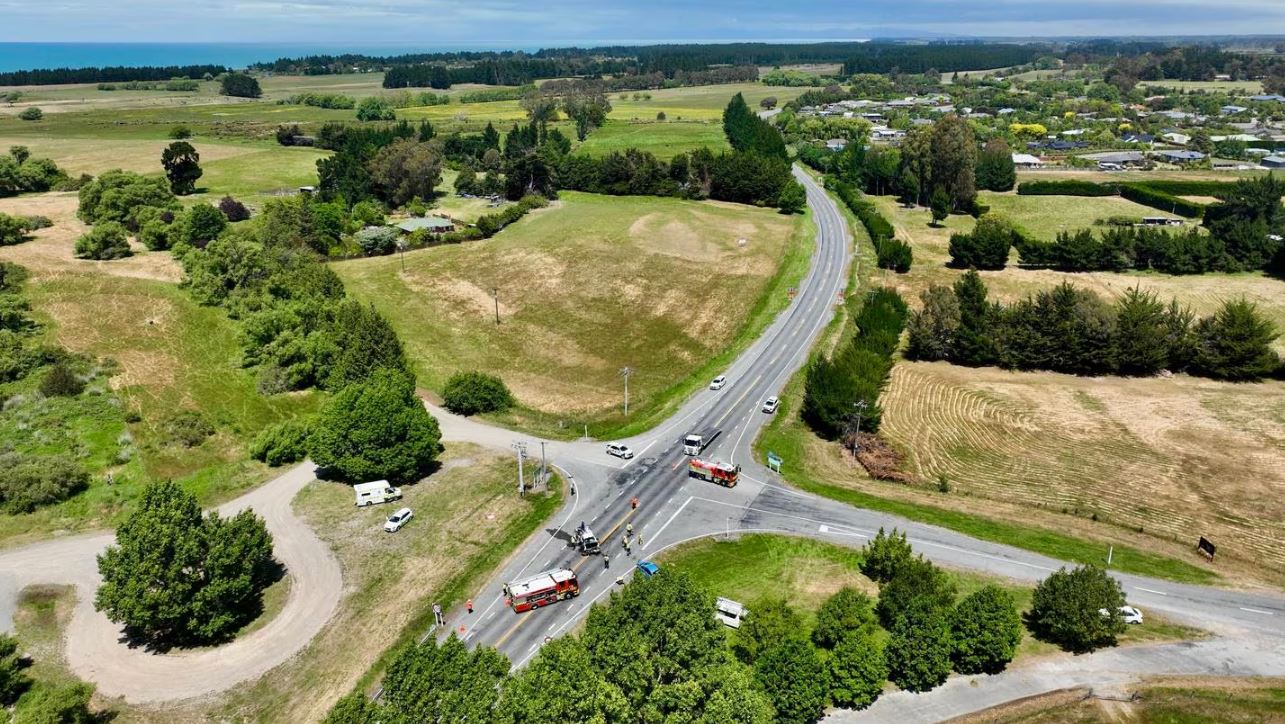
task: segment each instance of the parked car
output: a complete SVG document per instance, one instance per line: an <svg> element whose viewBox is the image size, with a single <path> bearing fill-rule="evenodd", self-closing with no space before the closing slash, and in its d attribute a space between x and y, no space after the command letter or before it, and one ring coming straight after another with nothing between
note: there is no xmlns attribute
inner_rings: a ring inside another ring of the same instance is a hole
<svg viewBox="0 0 1285 724"><path fill-rule="evenodd" d="M726 382L726 375L720 375L714 378L710 384L709 389L714 390L720 390L725 386Z"/></svg>
<svg viewBox="0 0 1285 724"><path fill-rule="evenodd" d="M768 414L774 413L777 409L779 405L779 400L777 396L771 396L765 400L761 408L761 411Z"/></svg>
<svg viewBox="0 0 1285 724"><path fill-rule="evenodd" d="M387 520L384 526L384 530L391 533L399 530L414 516L412 511L409 507L404 507L392 514Z"/></svg>
<svg viewBox="0 0 1285 724"><path fill-rule="evenodd" d="M634 457L633 451L626 445L618 443L607 443L606 448L607 454L628 460Z"/></svg>
<svg viewBox="0 0 1285 724"><path fill-rule="evenodd" d="M647 560L643 560L636 563L637 570L645 577L650 577L656 574L659 570L659 566L653 562Z"/></svg>
<svg viewBox="0 0 1285 724"><path fill-rule="evenodd" d="M1119 612L1122 620L1127 624L1143 624L1143 615L1139 608L1127 605L1119 608ZM1110 615L1108 610L1104 608L1099 610L1100 615L1107 617Z"/></svg>

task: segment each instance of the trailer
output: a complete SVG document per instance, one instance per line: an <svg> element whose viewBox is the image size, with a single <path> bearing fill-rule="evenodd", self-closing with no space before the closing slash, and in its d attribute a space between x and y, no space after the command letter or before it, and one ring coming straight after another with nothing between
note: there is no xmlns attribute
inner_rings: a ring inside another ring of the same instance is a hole
<svg viewBox="0 0 1285 724"><path fill-rule="evenodd" d="M719 461L708 461L693 457L689 463L689 476L694 477L731 488L737 484L741 466Z"/></svg>
<svg viewBox="0 0 1285 724"><path fill-rule="evenodd" d="M702 430L690 433L684 437L683 452L688 455L699 455L706 449L721 432L718 428L707 428Z"/></svg>
<svg viewBox="0 0 1285 724"><path fill-rule="evenodd" d="M581 522L575 531L572 539L573 543L582 555L591 555L601 552L599 540L586 523Z"/></svg>
<svg viewBox="0 0 1285 724"><path fill-rule="evenodd" d="M575 572L568 569L556 569L541 573L526 579L506 584L503 589L507 605L511 607L515 613L525 612L579 595L580 589Z"/></svg>
<svg viewBox="0 0 1285 724"><path fill-rule="evenodd" d="M355 497L355 503L359 508L400 499L402 495L400 488L392 486L387 480L381 480L357 484L353 486Z"/></svg>

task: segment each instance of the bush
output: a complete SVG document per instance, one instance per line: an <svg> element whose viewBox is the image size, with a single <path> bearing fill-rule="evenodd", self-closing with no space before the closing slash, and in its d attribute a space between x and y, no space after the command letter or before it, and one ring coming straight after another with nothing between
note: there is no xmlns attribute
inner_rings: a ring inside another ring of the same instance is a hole
<svg viewBox="0 0 1285 724"><path fill-rule="evenodd" d="M243 73L226 73L219 78L221 94L226 96L250 98L258 98L263 94L258 81L253 77Z"/></svg>
<svg viewBox="0 0 1285 724"><path fill-rule="evenodd" d="M1216 378L1243 381L1253 381L1276 373L1282 362L1271 346L1279 335L1273 324L1260 313L1255 305L1243 299L1226 301L1213 316L1202 319L1196 326L1197 346L1192 366L1197 373Z"/></svg>
<svg viewBox="0 0 1285 724"><path fill-rule="evenodd" d="M502 380L495 376L479 372L460 372L453 375L447 382L443 390L443 401L444 407L454 413L467 416L476 414L506 410L514 404L514 400L509 390Z"/></svg>
<svg viewBox="0 0 1285 724"><path fill-rule="evenodd" d="M1117 634L1124 632L1125 624L1118 609L1125 604L1126 598L1119 582L1097 566L1085 565L1068 571L1064 567L1039 583L1034 591L1027 623L1036 636L1073 652L1087 652L1103 646L1114 646Z"/></svg>
<svg viewBox="0 0 1285 724"><path fill-rule="evenodd" d="M202 413L196 410L189 409L175 412L163 420L162 426L165 436L169 443L181 445L186 448L190 448L198 446L215 433L215 429Z"/></svg>
<svg viewBox="0 0 1285 724"><path fill-rule="evenodd" d="M31 685L31 680L24 671L26 664L23 660L23 656L19 651L17 639L8 634L0 634L0 706L8 706L13 704L18 698Z"/></svg>
<svg viewBox="0 0 1285 724"><path fill-rule="evenodd" d="M230 196L225 196L219 203L218 208L224 215L229 222L237 222L246 220L250 218L250 212L244 204Z"/></svg>
<svg viewBox="0 0 1285 724"><path fill-rule="evenodd" d="M0 246L7 246L21 243L28 240L30 228L24 219L0 213Z"/></svg>
<svg viewBox="0 0 1285 724"><path fill-rule="evenodd" d="M909 244L898 239L886 239L876 247L877 263L878 268L890 269L898 273L905 273L909 271L912 265L913 257L912 249Z"/></svg>
<svg viewBox="0 0 1285 724"><path fill-rule="evenodd" d="M42 215L28 215L22 217L23 223L28 231L33 231L52 227L53 223L50 218Z"/></svg>
<svg viewBox="0 0 1285 724"><path fill-rule="evenodd" d="M190 127L180 124L171 128L168 135L170 139L179 140L187 139L192 137L193 133Z"/></svg>
<svg viewBox="0 0 1285 724"><path fill-rule="evenodd" d="M0 454L0 496L5 512L12 514L29 513L39 508L65 500L86 489L89 482L89 475L71 455L27 455L16 453Z"/></svg>
<svg viewBox="0 0 1285 724"><path fill-rule="evenodd" d="M76 241L74 249L75 256L85 259L104 260L109 260L127 257L132 254L127 241L126 228L121 224L113 221L109 221L94 225L90 230Z"/></svg>
<svg viewBox="0 0 1285 724"><path fill-rule="evenodd" d="M250 453L252 457L274 467L300 461L307 457L307 444L310 431L307 422L291 419L266 428L257 435L250 448Z"/></svg>
<svg viewBox="0 0 1285 724"><path fill-rule="evenodd" d="M51 366L42 379L39 388L41 393L47 397L64 396L75 396L84 391L85 384L65 362L58 362Z"/></svg>
<svg viewBox="0 0 1285 724"><path fill-rule="evenodd" d="M93 724L100 719L88 709L94 690L93 685L78 681L73 683L43 685L35 688L22 697L14 714L14 724Z"/></svg>
<svg viewBox="0 0 1285 724"><path fill-rule="evenodd" d="M112 170L102 174L79 189L79 206L77 214L80 219L91 224L107 221L114 221L134 225L142 208L153 207L176 211L179 207L165 179L160 177L148 177L128 171Z"/></svg>
<svg viewBox="0 0 1285 724"><path fill-rule="evenodd" d="M392 106L385 100L376 96L368 96L359 102L356 112L356 118L360 121L388 121L395 120L396 114Z"/></svg>
<svg viewBox="0 0 1285 724"><path fill-rule="evenodd" d="M1014 656L1022 634L1021 621L1012 598L1005 590L994 585L987 585L964 599L956 606L950 617L951 635L954 646L953 658L956 671L966 674L995 674L1003 670Z"/></svg>
<svg viewBox="0 0 1285 724"><path fill-rule="evenodd" d="M37 121L43 119L43 112L40 108L32 106L23 110L18 116L21 120L28 121Z"/></svg>
<svg viewBox="0 0 1285 724"><path fill-rule="evenodd" d="M387 255L395 251L398 238L398 229L388 226L370 226L360 230L354 236L364 255L369 256Z"/></svg>

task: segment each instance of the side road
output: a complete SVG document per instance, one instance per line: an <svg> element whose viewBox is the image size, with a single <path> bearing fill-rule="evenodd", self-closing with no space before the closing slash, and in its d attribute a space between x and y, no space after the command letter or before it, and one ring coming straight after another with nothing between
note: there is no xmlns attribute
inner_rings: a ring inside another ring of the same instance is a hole
<svg viewBox="0 0 1285 724"><path fill-rule="evenodd" d="M115 540L112 533L88 534L39 543L0 553L0 626L12 630L16 599L23 588L36 584L58 584L75 586L77 601L66 635L66 660L76 675L97 685L99 692L107 696L121 696L132 702L158 702L190 698L217 691L257 677L286 660L308 644L335 613L342 593L341 567L331 551L291 509L291 501L303 487L314 479L315 466L306 461L254 490L218 508L220 514L232 514L249 507L264 518L274 540L275 554L290 578L290 589L284 608L263 627L227 645L205 650L157 654L123 643L120 628L93 608L93 595L100 581L95 557Z"/></svg>

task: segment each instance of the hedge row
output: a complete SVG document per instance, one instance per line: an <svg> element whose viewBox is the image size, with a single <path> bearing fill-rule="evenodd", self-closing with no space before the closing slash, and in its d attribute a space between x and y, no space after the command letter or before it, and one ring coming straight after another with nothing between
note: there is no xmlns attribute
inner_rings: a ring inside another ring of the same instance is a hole
<svg viewBox="0 0 1285 724"><path fill-rule="evenodd" d="M879 268L891 269L899 273L904 273L910 270L913 259L911 247L905 242L894 238L895 231L893 226L878 210L874 204L864 198L854 186L829 176L825 183L850 209L866 229L870 237L877 256L877 264Z"/></svg>
<svg viewBox="0 0 1285 724"><path fill-rule="evenodd" d="M1145 183L1126 183L1119 186L1120 196L1131 201L1167 212L1190 218L1200 218L1204 212L1204 204L1187 200L1173 194L1161 191Z"/></svg>
<svg viewBox="0 0 1285 724"><path fill-rule="evenodd" d="M1156 179L1134 183L1137 185L1142 185L1156 191L1177 196L1216 196L1231 189L1235 184L1221 181L1197 180L1186 180L1176 179L1172 180Z"/></svg>
<svg viewBox="0 0 1285 724"><path fill-rule="evenodd" d="M1119 192L1114 184L1099 184L1091 181L1075 180L1051 180L1047 181L1029 181L1020 183L1017 188L1017 194L1022 195L1053 195L1098 197L1115 195Z"/></svg>

